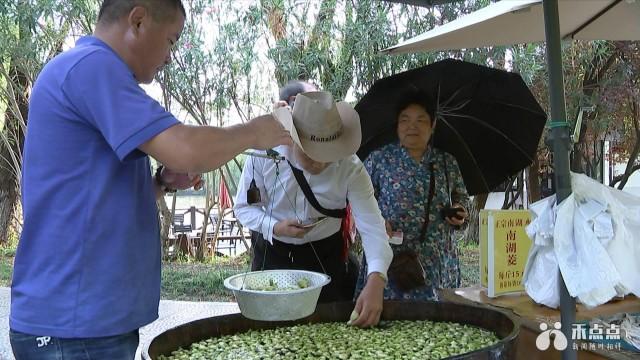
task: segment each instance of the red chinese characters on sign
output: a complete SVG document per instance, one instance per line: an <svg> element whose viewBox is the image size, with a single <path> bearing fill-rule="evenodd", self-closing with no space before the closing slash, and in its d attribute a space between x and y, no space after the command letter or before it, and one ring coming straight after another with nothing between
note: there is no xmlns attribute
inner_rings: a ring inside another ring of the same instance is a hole
<svg viewBox="0 0 640 360"><path fill-rule="evenodd" d="M509 280L505 281L500 281L498 282L498 286L500 289L511 288L521 286L521 280Z"/></svg>
<svg viewBox="0 0 640 360"><path fill-rule="evenodd" d="M507 256L507 266L517 266L517 253L516 232L512 230L506 234L506 239L507 241L505 245Z"/></svg>
<svg viewBox="0 0 640 360"><path fill-rule="evenodd" d="M499 271L498 274L499 282L497 282L498 288L502 289L520 286L521 284L521 275L522 275L520 271Z"/></svg>

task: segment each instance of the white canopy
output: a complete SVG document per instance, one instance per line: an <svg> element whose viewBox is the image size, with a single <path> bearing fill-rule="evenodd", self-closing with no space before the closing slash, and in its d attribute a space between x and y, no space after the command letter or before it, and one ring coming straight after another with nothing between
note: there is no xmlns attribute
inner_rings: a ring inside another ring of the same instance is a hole
<svg viewBox="0 0 640 360"><path fill-rule="evenodd" d="M542 0L503 0L431 30L383 51L389 53L406 53L426 51L472 48L510 44L539 42L545 40L544 18ZM560 29L560 34L563 39L594 40L640 40L640 0L558 0Z"/></svg>

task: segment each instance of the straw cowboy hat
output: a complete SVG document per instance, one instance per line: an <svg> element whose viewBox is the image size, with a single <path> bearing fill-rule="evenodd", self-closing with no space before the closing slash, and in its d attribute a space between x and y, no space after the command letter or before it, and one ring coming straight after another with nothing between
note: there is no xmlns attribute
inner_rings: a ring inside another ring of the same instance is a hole
<svg viewBox="0 0 640 360"><path fill-rule="evenodd" d="M275 110L273 115L289 131L294 142L312 159L319 162L334 162L356 153L360 146L362 137L359 116L352 106L344 102L335 103L330 93L321 91L312 91L298 94L292 111L285 107L281 107Z"/></svg>

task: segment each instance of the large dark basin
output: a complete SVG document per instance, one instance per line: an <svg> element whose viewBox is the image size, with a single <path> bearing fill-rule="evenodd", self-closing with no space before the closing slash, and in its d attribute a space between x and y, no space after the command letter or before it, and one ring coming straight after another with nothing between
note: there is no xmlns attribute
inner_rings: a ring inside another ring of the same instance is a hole
<svg viewBox="0 0 640 360"><path fill-rule="evenodd" d="M491 346L472 352L455 356L450 359L515 359L515 346L520 324L516 318L500 311L469 305L465 305L443 302L401 301L385 301L382 319L387 320L424 320L447 321L473 325L492 331L500 338L499 342ZM143 349L143 358L156 360L159 355L167 355L181 347L187 347L191 344L208 338L239 333L252 329L268 329L306 323L339 322L347 322L354 305L351 301L338 303L319 304L314 314L301 320L284 322L264 322L247 319L240 314L235 314L213 317L194 321L166 331L154 338L150 344Z"/></svg>

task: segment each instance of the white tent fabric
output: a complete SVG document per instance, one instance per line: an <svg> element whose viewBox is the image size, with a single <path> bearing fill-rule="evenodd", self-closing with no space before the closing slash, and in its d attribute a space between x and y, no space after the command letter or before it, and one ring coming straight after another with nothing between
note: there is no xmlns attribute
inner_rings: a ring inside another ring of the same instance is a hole
<svg viewBox="0 0 640 360"><path fill-rule="evenodd" d="M413 52L471 48L524 43L540 42L545 40L544 18L542 0L503 0L426 32L383 51L389 53L408 53ZM560 34L563 39L592 40L640 40L640 0L558 0L560 22Z"/></svg>

